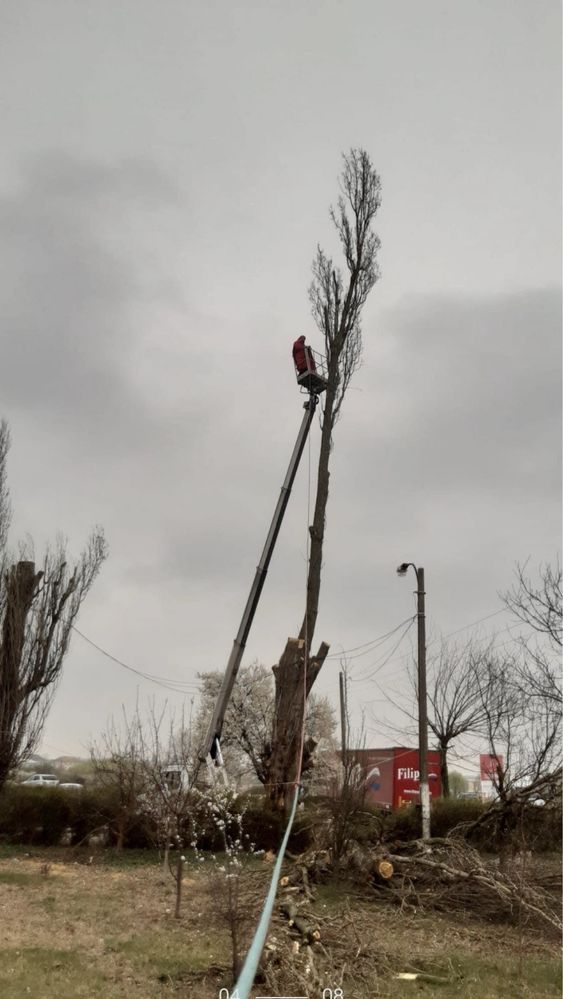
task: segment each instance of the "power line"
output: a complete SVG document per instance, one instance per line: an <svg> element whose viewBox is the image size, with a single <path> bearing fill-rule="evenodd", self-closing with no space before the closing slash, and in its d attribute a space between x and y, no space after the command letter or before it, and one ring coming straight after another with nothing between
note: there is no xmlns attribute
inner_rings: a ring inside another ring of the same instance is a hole
<svg viewBox="0 0 563 999"><path fill-rule="evenodd" d="M326 659L330 659L341 658L360 649L366 649L366 651L360 653L356 656L349 656L352 660L368 653L373 647L383 643L388 638L394 634L405 624L413 618L409 617L400 622L397 626L388 632L363 644L348 649L344 649L340 652L327 655Z"/></svg>
<svg viewBox="0 0 563 999"><path fill-rule="evenodd" d="M367 654L380 644L397 632L402 626L413 619L410 617L405 619L388 632L369 641L349 649L344 649L337 653L329 654L325 659L339 659L345 656L349 656L352 659L358 658L363 655ZM498 610L465 625L443 636L445 638L449 638L469 628L473 627L498 615L506 612L506 608L502 608ZM428 643L428 648L435 644L440 639L435 639ZM360 652L356 655L348 655L364 648L366 652ZM408 654L403 657L398 658L407 658Z"/></svg>
<svg viewBox="0 0 563 999"><path fill-rule="evenodd" d="M507 608L500 608L500 609L485 616L475 621L463 626L455 631L449 633L442 637L448 638L460 632L483 622L491 618L503 613L507 613Z"/></svg>
<svg viewBox="0 0 563 999"><path fill-rule="evenodd" d="M362 676L354 677L350 677L351 682L365 682L370 680L387 665L396 650L400 645L412 627L417 616L415 615L409 619L407 624L400 636L398 640L388 654L382 660L376 661L366 668L372 672Z"/></svg>
<svg viewBox="0 0 563 999"><path fill-rule="evenodd" d="M463 627L447 634L441 637L446 639L464 630L490 618L504 612L501 610L489 615ZM514 638L506 642L499 646L496 645L496 638L518 627L518 624L507 625L507 626L501 630L495 638L494 648L503 648L512 642L517 642L519 638ZM411 653L406 653L389 661L393 663L398 663L408 659ZM427 648L435 646L440 639L438 638L429 642ZM355 678L355 682L365 682L365 679Z"/></svg>
<svg viewBox="0 0 563 999"><path fill-rule="evenodd" d="M168 678L163 678L148 673L130 665L108 652L92 640L73 625L72 628L80 637L104 656L123 668L155 684L178 693L187 693L191 690L200 690L199 685L193 682L187 681L179 681Z"/></svg>

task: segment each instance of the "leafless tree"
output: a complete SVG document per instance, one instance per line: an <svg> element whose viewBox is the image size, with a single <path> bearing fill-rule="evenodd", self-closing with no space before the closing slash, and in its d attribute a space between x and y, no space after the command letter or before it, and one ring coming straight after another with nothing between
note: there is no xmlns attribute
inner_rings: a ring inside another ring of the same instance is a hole
<svg viewBox="0 0 563 999"><path fill-rule="evenodd" d="M443 797L450 797L450 785L448 765L448 754L456 739L465 734L474 733L482 727L484 710L478 678L480 661L486 653L472 639L463 646L449 643L443 638L438 655L429 659L427 677L428 725L436 740L440 758L440 771ZM414 693L418 696L416 670L411 670L409 674Z"/></svg>
<svg viewBox="0 0 563 999"><path fill-rule="evenodd" d="M436 747L440 755L440 772L443 797L449 797L451 792L449 766L449 758L456 741L463 735L481 733L484 715L481 690L478 680L478 664L487 656L490 643L485 644L472 637L465 644L451 643L442 637L437 654L427 656L427 708L428 726L436 741ZM376 719L379 726L396 737L418 739L418 673L416 662L407 669L411 697L392 699L387 691L387 697L403 720L392 726L382 717Z"/></svg>
<svg viewBox="0 0 563 999"><path fill-rule="evenodd" d="M4 784L10 772L30 755L38 742L61 672L70 641L71 630L80 608L108 552L102 529L95 529L78 561L73 564L69 563L64 542L60 539L55 547L48 549L37 572L31 543L20 546L19 560L15 561L10 555L7 546L10 517L10 507L6 479L6 460L9 443L8 426L3 422L0 428L0 788Z"/></svg>
<svg viewBox="0 0 563 999"><path fill-rule="evenodd" d="M530 631L519 638L524 654L519 663L518 678L524 692L532 699L542 701L548 699L561 706L563 700L561 684L561 658L563 646L562 571L558 557L553 564L540 565L537 580L532 580L527 571L527 564L516 564L515 581L511 589L502 595L505 605Z"/></svg>
<svg viewBox="0 0 563 999"><path fill-rule="evenodd" d="M143 742L138 707L130 719L122 705L122 717L119 726L112 717L98 742L93 742L90 748L90 754L93 767L93 779L96 785L106 788L116 798L116 851L122 851L128 830L139 813L145 787L145 769L143 757Z"/></svg>
<svg viewBox="0 0 563 999"><path fill-rule="evenodd" d="M321 443L317 474L317 487L311 538L306 609L299 635L311 647L318 613L324 536L329 487L329 467L334 428L351 378L361 363L362 351L361 314L368 296L379 277L377 258L380 242L372 227L381 202L381 182L367 152L362 149L353 149L345 156L340 181L340 194L336 208L331 208L331 218L337 231L345 259L347 278L319 245L313 265L313 279L309 293L314 319L324 339L328 373L328 385L324 399Z"/></svg>
<svg viewBox="0 0 563 999"><path fill-rule="evenodd" d="M153 703L144 722L139 725L141 752L144 774L143 808L155 826L159 843L164 849L165 865L169 866L174 878L176 890L175 917L180 918L185 857L184 852L189 842L195 841L196 832L194 828L194 787L199 768L191 724L191 716L187 720L183 712L178 721L165 705L159 711ZM169 850L175 850L175 863L173 868L169 863Z"/></svg>
<svg viewBox="0 0 563 999"><path fill-rule="evenodd" d="M318 614L327 505L329 496L330 458L333 445L333 433L350 380L361 362L362 350L361 314L368 296L379 276L377 258L380 242L372 227L381 201L381 184L367 151L353 148L343 158L339 199L331 214L344 256L346 277L319 245L313 265L313 280L309 292L313 317L324 339L328 371L328 384L325 396L313 522L310 528L310 557L308 571L305 611L298 638L302 645L288 643L274 672L276 680L276 709L272 738L272 755L268 765L272 799L281 809L288 806L287 790L297 771L301 729L305 703L329 649L324 643L315 657L309 656Z"/></svg>
<svg viewBox="0 0 563 999"><path fill-rule="evenodd" d="M381 831L381 825L372 812L366 810L367 789L365 764L362 757L366 741L364 721L357 732L351 733L349 712L346 705L343 713L346 736L346 746L335 752L327 754L327 765L321 768L325 770L325 806L328 813L327 845L332 863L337 871L354 839L358 821L361 816L370 823L373 840L377 840Z"/></svg>
<svg viewBox="0 0 563 999"><path fill-rule="evenodd" d="M551 698L535 699L532 705L518 682L519 668L517 658L512 656L501 657L493 653L480 662L477 677L483 709L483 733L486 737L490 756L496 761L491 773L491 779L498 799L492 806L492 816L499 816L502 837L508 843L517 817L523 807L538 799L551 802L558 800L561 788L561 712Z"/></svg>

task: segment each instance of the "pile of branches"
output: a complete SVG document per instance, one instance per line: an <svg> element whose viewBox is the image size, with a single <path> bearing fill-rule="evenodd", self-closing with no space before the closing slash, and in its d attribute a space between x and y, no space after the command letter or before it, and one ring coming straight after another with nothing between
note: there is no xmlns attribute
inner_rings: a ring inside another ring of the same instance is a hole
<svg viewBox="0 0 563 999"><path fill-rule="evenodd" d="M396 977L397 955L388 955L382 947L380 936L381 905L396 905L406 914L459 911L481 920L502 921L560 938L560 878L542 868L528 852L513 856L508 870L501 869L498 859L485 859L462 839L434 839L429 842L417 841L394 845L393 852L385 852L381 844L370 850L354 844L338 867L339 876L346 875L345 905L337 912L317 911L314 904L319 883L326 883L334 872L328 851L309 851L284 870L277 910L263 955L258 982L272 993L308 995L330 983L333 989L346 984L346 996L355 999L378 991L389 977ZM356 896L362 908L360 922L349 904ZM445 969L439 981L449 981L454 971ZM373 906L365 904L368 897L379 904Z"/></svg>
<svg viewBox="0 0 563 999"><path fill-rule="evenodd" d="M379 983L392 976L395 969L392 961L382 949L378 934L378 918L375 910L371 919L366 912L360 927L348 897L340 910L331 914L313 915L306 896L292 901L282 901L273 922L263 955L256 983L269 995L320 995L327 986L333 989L344 988L347 999L363 999L376 991L379 995Z"/></svg>
<svg viewBox="0 0 563 999"><path fill-rule="evenodd" d="M432 841L430 846L421 841L405 844L400 852L389 855L396 872L389 893L391 898L402 906L413 909L442 911L463 910L483 919L508 921L541 929L560 936L563 926L560 916L560 902L551 889L536 883L533 874L533 859L526 853L515 855L508 869L501 869L498 860L486 860L463 840L450 838Z"/></svg>

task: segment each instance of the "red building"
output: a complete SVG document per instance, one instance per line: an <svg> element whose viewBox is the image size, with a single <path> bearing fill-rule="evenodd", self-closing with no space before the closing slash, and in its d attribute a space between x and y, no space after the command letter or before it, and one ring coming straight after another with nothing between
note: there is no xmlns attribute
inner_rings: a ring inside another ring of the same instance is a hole
<svg viewBox="0 0 563 999"><path fill-rule="evenodd" d="M413 802L419 802L419 750L400 747L393 748L352 750L350 752L362 770L366 787L366 802L394 809L403 807ZM439 756L438 751L428 751L427 757L430 799L434 800L442 795Z"/></svg>

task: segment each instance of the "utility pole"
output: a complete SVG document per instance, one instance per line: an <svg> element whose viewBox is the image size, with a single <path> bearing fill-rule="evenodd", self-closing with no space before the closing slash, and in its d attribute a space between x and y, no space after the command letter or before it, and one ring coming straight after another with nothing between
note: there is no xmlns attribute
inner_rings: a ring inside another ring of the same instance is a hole
<svg viewBox="0 0 563 999"><path fill-rule="evenodd" d="M339 679L340 701L341 727L341 735L342 757L342 761L344 768L346 768L347 760L347 752L348 748L347 741L347 709L346 694L345 677L343 672L339 672Z"/></svg>
<svg viewBox="0 0 563 999"><path fill-rule="evenodd" d="M406 575L408 568L412 567L415 572L417 580L417 605L418 659L417 667L418 705L419 753L419 789L422 824L422 840L430 839L430 801L428 771L428 736L427 703L426 656L425 590L424 568L416 566L412 563L403 563L397 568L397 573L402 576Z"/></svg>
<svg viewBox="0 0 563 999"><path fill-rule="evenodd" d="M430 839L430 804L428 770L428 738L427 705L426 656L425 590L424 568L420 567L416 570L417 580L417 613L418 635L418 711L419 733L419 767L420 775L419 780L422 821L422 840Z"/></svg>

